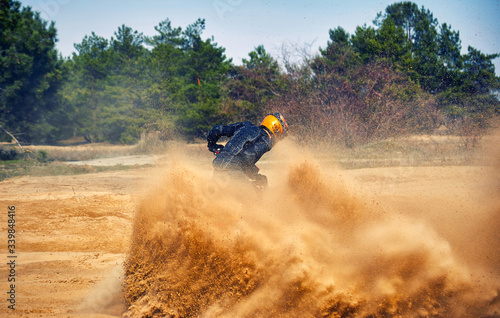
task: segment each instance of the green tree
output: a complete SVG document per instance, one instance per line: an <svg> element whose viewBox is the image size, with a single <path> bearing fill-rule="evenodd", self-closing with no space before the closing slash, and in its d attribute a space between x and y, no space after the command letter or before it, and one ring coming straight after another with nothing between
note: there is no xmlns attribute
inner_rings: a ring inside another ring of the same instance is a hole
<svg viewBox="0 0 500 318"><path fill-rule="evenodd" d="M230 77L225 86L227 93L227 97L224 102L227 114L232 120L248 120L255 121L261 118L270 100L281 95L283 93L285 82L278 63L265 49L263 45L259 45L252 51L248 54L249 58L242 60L243 66L234 66L231 70Z"/></svg>
<svg viewBox="0 0 500 318"><path fill-rule="evenodd" d="M469 46L468 49L468 53L463 58L463 75L462 77L464 85L463 90L473 95L476 94L488 94L493 89L498 88L498 79L495 75L495 67L492 61L494 59L500 57L500 54L485 54L474 48Z"/></svg>
<svg viewBox="0 0 500 318"><path fill-rule="evenodd" d="M458 31L453 31L449 25L445 23L439 26L438 22L430 11L411 2L400 2L387 6L385 14L379 13L373 23L380 28L377 31L379 35L383 33L387 35L378 37L384 47L389 39L398 44L392 47L404 48L394 56L394 61L409 71L408 74L426 90L432 93L442 93L453 86L460 85L460 79L463 73L474 77L474 73L468 73L473 70L463 64L470 59L469 55L461 56L461 43ZM481 57L477 56L483 62L475 65L482 69L482 73L490 73L486 76L488 85L493 85L494 72L490 62L498 55L490 55ZM405 33L406 43L401 41L401 32ZM475 81L476 85L485 85L484 81ZM393 30L392 24L396 27L396 31L387 32L388 29ZM476 91L481 91L482 87L476 87Z"/></svg>
<svg viewBox="0 0 500 318"><path fill-rule="evenodd" d="M210 39L205 40L188 38L188 42L193 43L192 47L187 51L187 62L184 69L185 71L186 81L182 91L188 102L182 110L180 123L186 133L190 136L201 136L210 129L214 122L218 122L223 118L221 110L222 96L221 86L226 79L231 65L231 60L227 60L224 48L220 47Z"/></svg>
<svg viewBox="0 0 500 318"><path fill-rule="evenodd" d="M375 29L371 27L364 26L362 27L357 26L355 33L352 37L350 42L353 48L359 55L362 61L365 63L380 55L382 50L381 43L377 38Z"/></svg>
<svg viewBox="0 0 500 318"><path fill-rule="evenodd" d="M479 130L486 128L488 119L498 113L499 101L491 94L498 86L499 80L495 75L495 70L492 60L499 57L499 54L484 54L473 48L468 48L468 54L461 55L461 44L459 32L455 31L446 23L439 25L437 20L430 11L411 2L399 2L387 7L384 14L379 13L374 22L379 28L377 32L382 33L387 25L392 25L404 32L406 39L406 44L399 46L408 48L403 50L403 54L394 56L393 61L426 91L438 96L439 108L443 110L449 124L453 126L460 122L462 132L472 133L477 135Z"/></svg>
<svg viewBox="0 0 500 318"><path fill-rule="evenodd" d="M145 37L144 39L145 43L153 47L156 47L163 44L169 44L175 47L181 46L183 41L181 37L182 31L182 27L172 28L171 20L167 18L167 19L159 23L159 25L155 26L155 30L160 34L155 35L151 37Z"/></svg>
<svg viewBox="0 0 500 318"><path fill-rule="evenodd" d="M149 51L142 46L143 40L143 35L122 24L109 41L93 33L89 36L85 36L81 43L75 44L77 52L67 64L69 71L68 78L63 91L64 100L68 110L73 109L79 116L71 116L76 120L71 124L90 141L105 141L125 143L132 143L138 140L148 114L144 106L146 98L145 92L150 74L146 66L146 62Z"/></svg>
<svg viewBox="0 0 500 318"><path fill-rule="evenodd" d="M329 31L330 41L328 41L326 49L320 49L321 56L326 59L320 60L313 60L311 66L315 73L319 74L324 73L334 73L340 76L342 76L349 72L349 69L359 66L361 62L359 55L354 49L351 42L351 36L341 27Z"/></svg>
<svg viewBox="0 0 500 318"><path fill-rule="evenodd" d="M214 122L220 121L222 117L221 105L223 93L221 87L222 83L226 80L231 64L224 54L225 49L217 46L212 37L203 41L202 34L205 27L204 19L199 19L184 30L180 28L172 28L170 20L166 19L155 28L159 34L147 39L147 43L153 46L152 53L148 63L153 70L154 78L148 90L148 101L155 109L165 112L174 118L179 130L189 137L201 136L203 132L208 130Z"/></svg>
<svg viewBox="0 0 500 318"><path fill-rule="evenodd" d="M410 42L407 41L407 37L402 27L397 27L393 19L385 19L375 33L376 39L380 46L380 57L387 59L392 63L399 65L401 69L405 71L410 75L415 67L415 63L412 58Z"/></svg>
<svg viewBox="0 0 500 318"><path fill-rule="evenodd" d="M47 122L51 114L58 107L56 95L61 75L61 61L55 48L56 38L56 30L53 22L49 25L47 21L41 20L39 12L32 12L30 7L21 8L21 3L17 1L0 0L0 124L5 128L14 133L19 134L19 139L30 142L45 142L53 140L55 128Z"/></svg>
<svg viewBox="0 0 500 318"><path fill-rule="evenodd" d="M418 21L418 15L419 10L417 4L410 2L400 2L388 6L385 11L386 14L378 13L376 18L373 22L376 26L381 27L385 20L389 19L397 26L401 28L404 32L406 36L407 41L413 43L416 39L416 31L415 31Z"/></svg>
<svg viewBox="0 0 500 318"><path fill-rule="evenodd" d="M411 2L400 2L388 6L385 11L385 14L379 13L373 23L382 29L387 25L387 21L403 31L406 37L406 41L411 53L411 59L408 55L402 62L402 66L412 70L410 74L414 80L419 81L423 88L429 91L437 91L441 89L442 78L438 75L443 75L442 64L439 57L439 42L437 28L437 19L434 18L432 13L424 8L419 9L417 5Z"/></svg>
<svg viewBox="0 0 500 318"><path fill-rule="evenodd" d="M115 37L111 39L111 49L125 58L125 60L129 60L140 57L146 50L142 45L144 42L144 38L143 34L133 30L133 29L122 24L114 34Z"/></svg>
<svg viewBox="0 0 500 318"><path fill-rule="evenodd" d="M65 82L65 93L66 102L75 105L78 110L78 123L74 123L84 135L88 141L94 141L103 138L99 128L102 127L101 115L102 111L102 102L105 89L105 82L108 75L110 58L109 41L102 37L97 36L93 31L90 36L86 35L82 40L82 42L74 45L77 53L73 55L73 59L67 62L70 68L72 81Z"/></svg>
<svg viewBox="0 0 500 318"><path fill-rule="evenodd" d="M441 77L443 80L443 88L446 89L454 85L453 79L455 79L458 75L459 70L462 68L461 49L461 43L460 36L458 31L453 31L450 26L445 23L441 25L440 31L438 48L439 50L438 54L443 64L445 73Z"/></svg>
<svg viewBox="0 0 500 318"><path fill-rule="evenodd" d="M233 99L243 100L262 107L266 99L279 94L280 86L280 71L278 63L265 49L262 44L249 53L249 59L243 59L243 66L234 67L232 71L232 80L229 84L232 88L230 95Z"/></svg>
<svg viewBox="0 0 500 318"><path fill-rule="evenodd" d="M472 47L468 47L468 54L461 56L460 62L461 68L457 76L454 77L454 85L440 95L442 107L446 112L450 118L451 124L456 128L458 132L467 135L476 135L488 128L488 123L489 119L500 114L500 103L494 92L499 86L500 81L495 75L495 68L492 60L500 55L500 54L485 54Z"/></svg>

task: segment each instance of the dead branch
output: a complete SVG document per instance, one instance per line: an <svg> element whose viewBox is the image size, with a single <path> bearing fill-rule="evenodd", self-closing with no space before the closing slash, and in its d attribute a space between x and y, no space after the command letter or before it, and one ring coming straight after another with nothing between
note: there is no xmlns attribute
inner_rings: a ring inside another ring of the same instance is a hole
<svg viewBox="0 0 500 318"><path fill-rule="evenodd" d="M14 136L15 135L13 135L1 126L0 125L0 130L1 130L10 136L16 143L22 151L24 153L26 152L22 146L19 142Z"/></svg>

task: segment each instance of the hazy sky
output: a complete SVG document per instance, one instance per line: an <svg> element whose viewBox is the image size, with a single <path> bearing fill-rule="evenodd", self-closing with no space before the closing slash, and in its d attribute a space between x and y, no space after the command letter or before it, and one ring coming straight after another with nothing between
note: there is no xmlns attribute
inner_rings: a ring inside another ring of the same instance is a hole
<svg viewBox="0 0 500 318"><path fill-rule="evenodd" d="M55 21L59 40L57 48L66 57L74 51L73 43L80 43L84 36L93 32L109 40L120 25L124 24L146 35L157 34L153 28L168 17L172 22L172 26L184 28L201 17L206 20L205 38L213 36L216 43L226 49L226 56L233 59L234 64L241 64L241 58L248 58L248 53L261 43L273 56L278 56L284 43L302 47L310 44L313 53L318 51L318 47L325 47L329 39L328 30L341 26L352 34L357 26L371 25L378 12L384 11L387 6L398 1L338 0L305 0L301 1L295 0L98 0L21 0L22 6L30 6L35 10L41 12L45 20ZM445 23L451 25L452 29L460 32L463 54L469 45L478 49L487 54L500 53L500 0L420 0L413 2L430 10L440 24ZM500 57L495 62L497 76L500 72Z"/></svg>

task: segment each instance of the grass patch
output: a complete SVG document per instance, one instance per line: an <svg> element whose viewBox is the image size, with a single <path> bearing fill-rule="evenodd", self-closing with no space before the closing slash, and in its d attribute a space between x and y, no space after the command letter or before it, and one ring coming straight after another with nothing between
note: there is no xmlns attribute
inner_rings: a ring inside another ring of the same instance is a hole
<svg viewBox="0 0 500 318"><path fill-rule="evenodd" d="M79 161L126 156L159 154L164 153L180 142L171 140L165 141L161 140L153 136L154 137L142 137L140 141L134 145L120 145L105 143L91 143L76 145L57 146L39 145L35 145L25 146L25 149L31 153L31 158L48 161Z"/></svg>
<svg viewBox="0 0 500 318"><path fill-rule="evenodd" d="M12 161L0 161L0 182L9 178L23 176L44 176L67 175L74 175L92 173L96 173L106 171L128 170L138 167L134 166L126 166L122 165L110 166L88 166L68 165L57 162L41 162L34 160L14 160Z"/></svg>
<svg viewBox="0 0 500 318"><path fill-rule="evenodd" d="M90 160L100 158L107 158L132 155L136 153L136 146L100 144L85 144L87 145L71 146L26 146L25 148L38 156L43 155L47 161L75 161Z"/></svg>
<svg viewBox="0 0 500 318"><path fill-rule="evenodd" d="M329 162L345 169L369 168L403 166L436 166L459 165L469 165L482 164L484 160L481 156L482 152L480 148L472 149L468 149L465 147L462 139L454 136L413 136L409 137L393 138L373 142L353 148L337 147L330 145L324 146L316 152L320 160Z"/></svg>

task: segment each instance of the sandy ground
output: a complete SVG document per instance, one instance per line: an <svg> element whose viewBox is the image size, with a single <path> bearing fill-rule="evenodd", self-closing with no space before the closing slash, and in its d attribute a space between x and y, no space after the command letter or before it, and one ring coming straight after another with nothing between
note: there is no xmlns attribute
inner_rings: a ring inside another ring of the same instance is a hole
<svg viewBox="0 0 500 318"><path fill-rule="evenodd" d="M117 281L119 287L121 267L130 240L135 203L135 197L141 193L139 185L148 178L149 169L135 169L137 170L70 176L32 177L23 177L6 180L0 183L2 215L2 236L5 242L2 246L2 264L7 262L6 244L7 212L9 206L15 206L15 228L16 232L15 245L16 265L15 269L16 315L29 317L82 316L96 317L96 308L104 309L103 314L119 314L122 309L114 307L113 300ZM7 267L2 266L0 271L2 291L7 292L9 288ZM92 289L110 277L114 277L104 289L109 291L95 298L102 290L102 285L97 292ZM3 296L0 316L14 313L7 308L9 304Z"/></svg>
<svg viewBox="0 0 500 318"><path fill-rule="evenodd" d="M90 160L70 161L66 161L65 164L72 165L76 165L101 166L112 166L121 165L125 166L134 165L157 165L163 158L160 156L136 155L134 156L124 156L109 158L96 159Z"/></svg>
<svg viewBox="0 0 500 318"><path fill-rule="evenodd" d="M120 316L125 309L120 294L120 287L123 277L122 265L130 245L134 215L138 199L147 188L149 177L158 174L161 167L148 168L71 176L19 177L0 182L1 236L1 245L0 289L3 295L0 300L0 316L39 317L99 317ZM487 167L473 166L451 167L380 168L349 170L342 172L365 198L390 209L399 210L402 214L414 216L436 226L439 235L463 246L457 253L467 261L482 253L487 252L487 248L467 244L476 231L474 214L480 205L489 205L498 194L500 185L488 180L492 172ZM7 250L8 209L15 205L15 250L11 255ZM11 288L7 278L12 271L5 264L15 258L15 311L8 308ZM491 272L491 279L499 280L498 272ZM463 231L456 233L458 223Z"/></svg>

